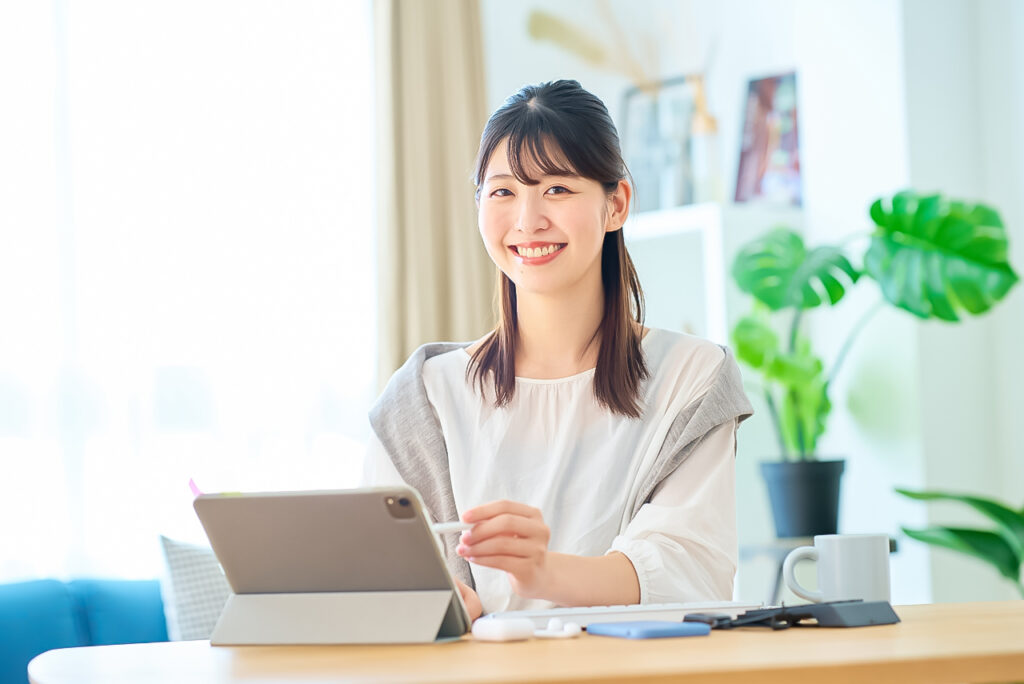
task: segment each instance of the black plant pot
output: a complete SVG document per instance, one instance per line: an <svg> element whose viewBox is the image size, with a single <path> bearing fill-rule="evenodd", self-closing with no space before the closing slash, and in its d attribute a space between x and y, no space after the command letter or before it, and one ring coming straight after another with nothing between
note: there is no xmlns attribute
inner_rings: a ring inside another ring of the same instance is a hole
<svg viewBox="0 0 1024 684"><path fill-rule="evenodd" d="M821 534L835 534L838 530L838 517L841 474L844 469L845 460L826 461L761 462L761 470L767 486L778 538L795 537L808 537Z"/></svg>

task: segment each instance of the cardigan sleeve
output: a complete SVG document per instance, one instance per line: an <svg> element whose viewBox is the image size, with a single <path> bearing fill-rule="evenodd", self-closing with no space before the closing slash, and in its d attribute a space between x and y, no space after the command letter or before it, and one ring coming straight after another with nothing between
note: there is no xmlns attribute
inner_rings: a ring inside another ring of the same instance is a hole
<svg viewBox="0 0 1024 684"><path fill-rule="evenodd" d="M735 453L737 421L732 419L710 431L682 464L659 484L648 502L643 504L624 531L614 539L608 553L618 551L627 556L633 565L639 581L641 603L685 602L731 600L738 555L735 508Z"/></svg>

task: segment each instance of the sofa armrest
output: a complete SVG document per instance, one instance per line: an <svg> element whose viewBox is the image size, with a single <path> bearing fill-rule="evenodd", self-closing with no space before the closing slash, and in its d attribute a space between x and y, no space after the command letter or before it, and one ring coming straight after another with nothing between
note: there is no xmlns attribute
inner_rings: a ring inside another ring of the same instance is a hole
<svg viewBox="0 0 1024 684"><path fill-rule="evenodd" d="M0 585L0 656L0 682L15 684L27 684L27 665L32 658L46 650L87 645L88 639L85 626L74 596L66 584L56 580L38 580Z"/></svg>
<svg viewBox="0 0 1024 684"><path fill-rule="evenodd" d="M67 583L80 611L88 645L102 645L167 641L168 637L159 580L133 580L81 579Z"/></svg>

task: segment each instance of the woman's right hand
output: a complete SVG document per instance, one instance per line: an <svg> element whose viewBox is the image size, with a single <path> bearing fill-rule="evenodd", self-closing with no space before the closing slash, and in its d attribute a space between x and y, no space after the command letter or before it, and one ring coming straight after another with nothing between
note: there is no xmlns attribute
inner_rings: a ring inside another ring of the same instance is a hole
<svg viewBox="0 0 1024 684"><path fill-rule="evenodd" d="M463 601L469 614L470 620L473 621L480 617L482 613L482 604L476 592L466 584L456 578L455 580Z"/></svg>

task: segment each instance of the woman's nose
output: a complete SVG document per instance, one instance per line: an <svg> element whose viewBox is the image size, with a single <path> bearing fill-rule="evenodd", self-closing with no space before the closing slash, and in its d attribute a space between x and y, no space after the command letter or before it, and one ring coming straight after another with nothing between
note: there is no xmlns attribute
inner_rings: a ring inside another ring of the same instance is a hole
<svg viewBox="0 0 1024 684"><path fill-rule="evenodd" d="M549 224L539 201L527 197L520 200L516 222L514 228L519 231L528 233L546 229Z"/></svg>

